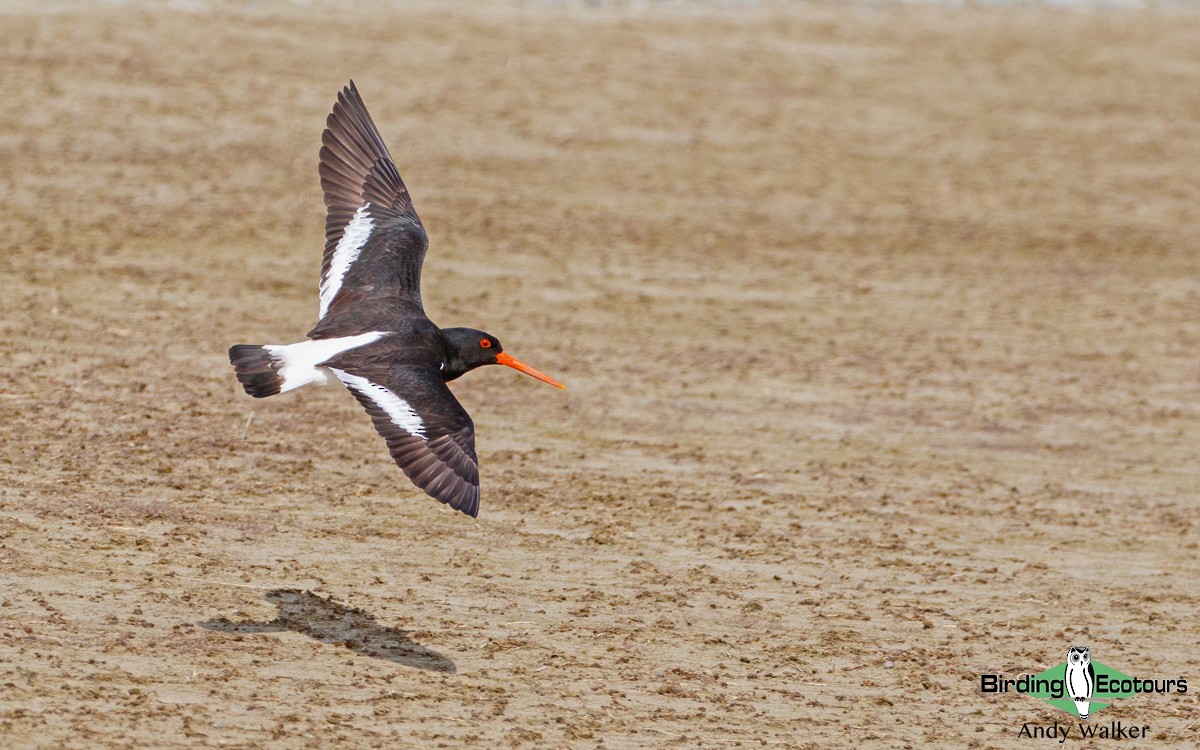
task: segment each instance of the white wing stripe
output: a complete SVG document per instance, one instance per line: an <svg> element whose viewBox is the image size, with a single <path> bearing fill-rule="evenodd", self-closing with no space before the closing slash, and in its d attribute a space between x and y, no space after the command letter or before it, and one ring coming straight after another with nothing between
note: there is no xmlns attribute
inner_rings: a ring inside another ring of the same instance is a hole
<svg viewBox="0 0 1200 750"><path fill-rule="evenodd" d="M407 402L389 390L362 377L334 368L330 368L347 387L368 398L384 411L395 425L417 437L426 440L423 421Z"/></svg>
<svg viewBox="0 0 1200 750"><path fill-rule="evenodd" d="M344 229L342 236L335 249L327 276L322 280L319 291L320 301L320 318L324 318L328 311L330 305L340 290L343 280L351 265L356 261L372 232L373 222L367 212L370 206L369 202L357 210Z"/></svg>

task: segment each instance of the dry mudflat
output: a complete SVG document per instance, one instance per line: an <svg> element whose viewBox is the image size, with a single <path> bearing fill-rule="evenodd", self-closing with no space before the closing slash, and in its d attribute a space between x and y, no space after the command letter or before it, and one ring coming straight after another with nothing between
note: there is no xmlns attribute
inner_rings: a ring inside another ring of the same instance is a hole
<svg viewBox="0 0 1200 750"><path fill-rule="evenodd" d="M1074 718L1026 696L980 694L980 673L1036 673L1062 661L1070 645L1090 645L1097 660L1136 677L1191 677L1196 690L1123 699L1095 719L1150 727L1148 747L1194 746L1200 685L1200 73L1198 13L822 5L294 4L1 3L0 25L0 747L1030 748L1019 730ZM436 323L489 329L515 354L567 383L566 393L493 367L453 384L476 421L485 492L478 522L446 510L408 485L354 400L334 386L256 402L242 394L224 358L229 344L297 341L314 321L323 214L315 166L321 128L336 90L355 78L409 184L432 241L425 274L425 304Z"/></svg>

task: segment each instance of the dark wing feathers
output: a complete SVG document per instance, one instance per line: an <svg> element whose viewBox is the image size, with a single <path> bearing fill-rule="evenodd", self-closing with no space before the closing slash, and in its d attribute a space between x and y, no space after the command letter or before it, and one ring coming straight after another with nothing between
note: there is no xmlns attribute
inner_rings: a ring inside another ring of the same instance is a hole
<svg viewBox="0 0 1200 750"><path fill-rule="evenodd" d="M388 297L421 306L419 289L420 271L427 245L427 238L408 191L353 82L340 93L327 122L320 151L319 173L327 211L325 248L321 276L322 290L329 286L337 291L329 304L328 313L338 307L343 294L361 301L365 295L350 293L356 288L368 296ZM344 257L339 265L335 257L348 227L360 209L369 204L366 214L372 221L369 235L348 268Z"/></svg>
<svg viewBox="0 0 1200 750"><path fill-rule="evenodd" d="M377 432L384 438L393 459L414 484L432 497L472 517L477 516L479 508L479 483L478 462L474 446L474 427L471 419L434 368L393 367L388 372L365 372L360 367L343 370L383 388L409 405L423 422L422 435L414 434L396 422L374 397L339 374L349 389L371 417Z"/></svg>
<svg viewBox="0 0 1200 750"><path fill-rule="evenodd" d="M352 176L356 171L360 176L379 159L393 160L365 106L352 80L339 94L338 99L327 119L327 126L322 138L322 143L341 163L350 167Z"/></svg>
<svg viewBox="0 0 1200 750"><path fill-rule="evenodd" d="M371 214L382 217L389 215L399 220L408 218L415 220L415 213L411 213L411 200L394 163L388 159L379 159L369 168L365 176L362 188L363 197L375 208L381 209Z"/></svg>

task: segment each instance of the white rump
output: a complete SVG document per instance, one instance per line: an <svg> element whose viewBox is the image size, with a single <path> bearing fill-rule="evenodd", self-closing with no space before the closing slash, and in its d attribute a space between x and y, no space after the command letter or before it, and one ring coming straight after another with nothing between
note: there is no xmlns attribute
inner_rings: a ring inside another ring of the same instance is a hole
<svg viewBox="0 0 1200 750"><path fill-rule="evenodd" d="M277 360L283 364L278 373L283 380L280 392L286 392L310 383L318 383L322 384L327 383L326 368L317 366L341 353L373 342L384 336L386 332L376 331L348 337L313 340L309 340L289 345L267 345L263 347Z"/></svg>

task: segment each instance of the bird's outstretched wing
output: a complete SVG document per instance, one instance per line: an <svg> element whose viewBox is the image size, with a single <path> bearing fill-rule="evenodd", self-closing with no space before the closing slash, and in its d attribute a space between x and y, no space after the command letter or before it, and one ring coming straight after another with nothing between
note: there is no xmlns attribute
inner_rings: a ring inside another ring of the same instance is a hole
<svg viewBox="0 0 1200 750"><path fill-rule="evenodd" d="M347 304L385 300L395 306L423 313L420 295L420 273L428 243L427 236L396 167L353 82L340 92L322 137L319 171L327 211L326 240L320 284L320 319L324 321Z"/></svg>
<svg viewBox="0 0 1200 750"><path fill-rule="evenodd" d="M343 369L332 363L330 369L366 409L376 429L386 442L392 457L413 483L434 498L474 518L478 513L480 497L478 463L474 445L474 428L471 418L449 389L436 368L404 366L386 368L382 365L366 368Z"/></svg>

